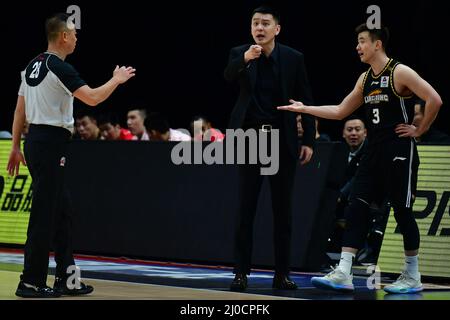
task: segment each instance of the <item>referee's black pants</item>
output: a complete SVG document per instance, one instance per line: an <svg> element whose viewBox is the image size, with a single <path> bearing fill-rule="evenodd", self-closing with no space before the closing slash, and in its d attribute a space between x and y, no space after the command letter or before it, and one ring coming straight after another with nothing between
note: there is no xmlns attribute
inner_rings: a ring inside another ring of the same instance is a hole
<svg viewBox="0 0 450 320"><path fill-rule="evenodd" d="M75 264L72 253L71 224L71 208L69 194L66 188L64 177L67 144L70 138L70 132L64 128L40 125L30 125L24 148L25 156L28 168L32 177L32 204L25 246L24 267L22 278L24 282L40 286L46 285L50 251L54 249L56 265L56 277L66 277L67 267Z"/></svg>

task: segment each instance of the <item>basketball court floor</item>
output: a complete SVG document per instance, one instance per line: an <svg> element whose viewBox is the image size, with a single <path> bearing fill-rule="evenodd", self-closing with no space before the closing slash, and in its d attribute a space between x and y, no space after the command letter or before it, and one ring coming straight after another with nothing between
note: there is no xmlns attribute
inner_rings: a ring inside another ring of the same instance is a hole
<svg viewBox="0 0 450 320"><path fill-rule="evenodd" d="M58 299L109 300L261 300L446 300L450 300L450 281L437 283L424 282L424 291L418 294L401 295L397 294L387 294L382 290L369 290L367 284L367 276L354 276L355 289L354 293L339 293L317 289L311 285L310 279L319 273L310 273L292 272L291 277L300 287L296 290L276 290L271 287L273 275L273 271L263 270L253 270L249 280L248 289L242 293L233 292L229 291L229 285L233 278L232 268L224 266L210 266L181 263L159 262L106 257L76 255L76 263L81 269L81 275L84 282L93 285L95 289L92 295L81 297L63 297ZM23 265L23 252L19 250L0 249L0 300L21 299L14 295ZM50 258L50 274L54 272L55 264L53 258ZM381 278L381 287L393 280L386 278ZM49 276L48 285L53 285L53 278Z"/></svg>

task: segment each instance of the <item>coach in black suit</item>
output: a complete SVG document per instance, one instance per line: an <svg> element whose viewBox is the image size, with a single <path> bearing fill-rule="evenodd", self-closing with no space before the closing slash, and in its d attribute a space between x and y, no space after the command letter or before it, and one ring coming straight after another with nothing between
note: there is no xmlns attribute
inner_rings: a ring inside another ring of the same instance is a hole
<svg viewBox="0 0 450 320"><path fill-rule="evenodd" d="M299 149L295 114L289 113L280 113L276 107L287 103L290 99L299 100L308 104L312 99L302 54L296 50L275 42L275 37L280 33L279 14L270 7L259 7L252 12L251 31L255 44L231 48L229 61L224 73L226 80L237 81L240 86L240 94L231 116L230 128L254 129L269 132L274 129L278 129L280 134L279 147L279 171L274 175L269 176L274 219L275 276L272 287L280 289L297 289L296 284L289 278L292 207L292 197L297 160L300 154L301 164L306 164L312 158L315 133L314 117L307 116L302 119L304 128L303 145ZM250 274L253 232L253 224L263 177L260 173L260 165L242 165L239 170L240 180L240 203L235 242L235 277L231 285L231 290L245 290L247 286L247 275Z"/></svg>

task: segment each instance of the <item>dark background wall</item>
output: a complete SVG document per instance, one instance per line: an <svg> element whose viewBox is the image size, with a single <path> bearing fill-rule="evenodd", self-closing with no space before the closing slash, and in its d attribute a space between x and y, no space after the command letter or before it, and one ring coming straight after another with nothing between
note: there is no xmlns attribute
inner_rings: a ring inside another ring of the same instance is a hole
<svg viewBox="0 0 450 320"><path fill-rule="evenodd" d="M46 49L43 20L52 13L66 10L69 5L75 4L81 7L81 28L76 52L67 59L93 88L109 79L115 64L125 64L137 67L137 77L116 91L111 98L98 107L97 111L115 110L124 118L128 107L135 106L168 113L172 127L187 127L191 117L199 113L209 116L218 128L225 128L237 94L236 87L225 82L222 76L230 47L251 41L250 30L250 12L262 1L162 1L145 3L141 1L105 2L72 0L22 3L18 1L9 3L0 20L2 75L0 129L10 130L20 78L19 73L30 59ZM353 87L359 74L368 68L361 64L356 54L356 37L353 32L355 26L367 20L366 8L372 4L380 5L382 20L391 28L391 42L387 53L411 66L437 89L445 102L435 126L450 134L447 123L450 80L448 74L450 70L446 43L449 29L447 15L443 1L420 0L408 1L317 1L275 1L282 14L280 41L304 52L315 101L319 104L332 104L340 102ZM327 131L336 139L340 138L341 122L323 121L321 131ZM85 108L81 103L76 103L76 110Z"/></svg>
<svg viewBox="0 0 450 320"><path fill-rule="evenodd" d="M179 261L228 264L233 264L233 246L238 204L238 174L236 165L174 165L171 160L171 152L175 143L110 141L71 141L67 157L66 175L73 205L74 250L79 253L140 258L162 261ZM318 270L323 259L340 185L344 177L347 147L342 143L318 143L312 161L307 165L297 167L294 189L292 224L292 267L304 270ZM274 267L272 209L268 179L264 179L264 183L260 194L254 226L254 246L252 262L254 266Z"/></svg>

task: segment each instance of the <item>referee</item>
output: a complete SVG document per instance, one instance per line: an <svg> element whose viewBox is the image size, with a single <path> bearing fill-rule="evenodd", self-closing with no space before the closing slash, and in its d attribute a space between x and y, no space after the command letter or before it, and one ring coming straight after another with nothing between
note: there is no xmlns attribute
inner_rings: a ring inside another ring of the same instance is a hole
<svg viewBox="0 0 450 320"><path fill-rule="evenodd" d="M64 169L66 161L67 144L70 139L74 128L73 109L74 96L90 106L95 106L108 98L117 87L135 75L135 69L131 67L116 67L110 80L98 88L90 88L71 65L65 62L65 58L75 50L77 39L75 26L69 15L60 12L46 20L46 32L48 43L48 50L33 59L21 74L22 81L20 87L14 117L12 147L7 167L10 175L18 175L20 163L27 165L33 180L33 199L24 252L24 269L16 292L17 296L28 298L40 298L87 294L93 292L93 287L78 281L73 284L70 277L75 265L72 251L71 230L71 208L69 196L64 179ZM53 246L55 254L56 270L54 287L50 288L46 285L50 251ZM24 156L20 149L21 132L26 119L30 125L24 146Z"/></svg>

